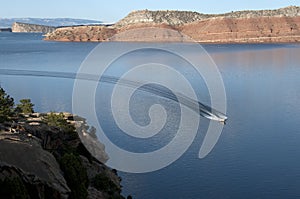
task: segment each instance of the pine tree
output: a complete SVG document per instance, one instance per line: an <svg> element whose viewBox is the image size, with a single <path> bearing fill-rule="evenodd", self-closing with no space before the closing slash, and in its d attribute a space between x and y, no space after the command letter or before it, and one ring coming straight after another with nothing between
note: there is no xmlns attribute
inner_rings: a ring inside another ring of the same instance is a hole
<svg viewBox="0 0 300 199"><path fill-rule="evenodd" d="M6 94L5 90L4 89L0 87L0 122L2 123L9 120L12 115L13 117L14 100L13 98Z"/></svg>
<svg viewBox="0 0 300 199"><path fill-rule="evenodd" d="M30 99L21 99L20 102L21 103L17 105L16 111L21 113L28 114L29 114L34 112L33 108L34 104L32 104Z"/></svg>

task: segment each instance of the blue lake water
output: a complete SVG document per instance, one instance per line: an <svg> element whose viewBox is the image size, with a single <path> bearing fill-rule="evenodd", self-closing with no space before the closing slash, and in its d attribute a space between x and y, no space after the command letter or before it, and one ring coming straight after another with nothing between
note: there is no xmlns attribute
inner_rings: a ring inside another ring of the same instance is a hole
<svg viewBox="0 0 300 199"><path fill-rule="evenodd" d="M203 119L197 135L189 149L185 152L183 156L172 164L160 170L143 174L134 174L121 172L124 196L130 194L135 198L147 199L156 198L285 198L300 198L300 192L300 91L300 45L294 44L251 44L235 45L228 44L224 45L203 45L220 70L224 83L227 99L227 115L229 119L222 132L220 139L210 154L203 159L198 159L198 154L208 123L207 119ZM26 34L0 33L0 69L28 70L76 73L84 59L97 44L93 43L67 43L43 41L41 34ZM72 96L74 80L66 78L0 75L0 85L17 101L23 98L31 98L37 112L60 111L72 111ZM104 123L104 128L116 132L110 136L117 144L129 150L142 151L154 150L166 144L172 137L174 132L165 132L165 136L155 138L145 146L145 142L136 141L134 145L128 137L120 134L111 119L111 113L107 111L107 117L99 119ZM170 108L170 115L175 116L168 119L174 124L178 123L176 103L158 99L151 95L143 102L149 105L150 101L156 101ZM209 103L206 87L202 83L194 86L203 90L196 95L206 103ZM105 95L100 100L97 109L97 113L110 110ZM104 94L100 91L111 92L112 84L97 88L97 97ZM143 124L148 122L146 115L136 112L137 122ZM137 55L141 59L149 59L149 53L145 54L141 53ZM141 93L136 93L135 103L139 103ZM122 73L124 68L116 71L108 71L108 73ZM158 52L151 52L150 55L156 56ZM133 63L122 63L127 66Z"/></svg>

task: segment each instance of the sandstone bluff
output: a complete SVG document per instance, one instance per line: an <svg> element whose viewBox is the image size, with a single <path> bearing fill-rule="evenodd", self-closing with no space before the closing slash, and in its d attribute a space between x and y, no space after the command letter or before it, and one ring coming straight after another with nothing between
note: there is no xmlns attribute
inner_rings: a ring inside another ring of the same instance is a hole
<svg viewBox="0 0 300 199"><path fill-rule="evenodd" d="M32 24L16 22L12 24L12 32L17 32L40 33L49 33L55 31L56 28L52 26L48 26Z"/></svg>
<svg viewBox="0 0 300 199"><path fill-rule="evenodd" d="M241 11L213 15L186 11L153 11L145 10L132 12L127 16L116 23L112 25L71 27L57 28L54 32L47 34L45 40L68 41L94 41L98 42L107 41L145 41L149 42L178 41L185 41L185 38L190 38L194 41L202 43L249 43L272 42L300 42L300 7L292 6L288 7L275 10Z"/></svg>

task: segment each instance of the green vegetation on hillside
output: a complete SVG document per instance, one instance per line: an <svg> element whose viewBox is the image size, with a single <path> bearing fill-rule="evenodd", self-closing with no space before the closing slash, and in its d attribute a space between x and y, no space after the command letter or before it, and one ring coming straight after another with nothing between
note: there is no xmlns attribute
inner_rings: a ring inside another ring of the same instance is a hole
<svg viewBox="0 0 300 199"><path fill-rule="evenodd" d="M115 184L105 173L99 173L101 174L97 174L91 181L92 185L98 190L103 191L107 193L112 194L116 192L120 192L121 190Z"/></svg>
<svg viewBox="0 0 300 199"><path fill-rule="evenodd" d="M53 127L57 127L61 129L63 131L67 133L71 133L75 131L75 127L67 122L68 121L64 118L64 114L62 113L56 114L58 113L51 112L51 113L45 116L44 115L43 121L48 125Z"/></svg>
<svg viewBox="0 0 300 199"><path fill-rule="evenodd" d="M86 168L82 165L82 163L79 157L72 154L66 154L61 158L60 162L60 166L63 172L64 172L64 176L70 189L72 190L70 198L73 199L84 199L86 198L88 194L87 189L89 183L88 180Z"/></svg>

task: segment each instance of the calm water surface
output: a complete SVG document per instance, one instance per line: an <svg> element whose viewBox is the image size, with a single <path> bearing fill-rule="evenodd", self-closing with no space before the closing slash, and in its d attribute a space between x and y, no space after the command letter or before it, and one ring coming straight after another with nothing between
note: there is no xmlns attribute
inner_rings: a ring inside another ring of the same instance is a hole
<svg viewBox="0 0 300 199"><path fill-rule="evenodd" d="M178 160L169 166L159 171L143 174L131 174L121 172L124 195L130 194L135 198L147 199L156 198L288 198L300 198L300 102L300 45L290 44L261 44L259 45L208 45L204 46L219 68L223 78L227 96L227 114L229 119L216 146L210 154L204 159L198 159L198 154L208 122L204 120L193 143L187 152ZM42 35L38 34L24 34L0 33L0 69L31 70L65 72L76 72L82 62L88 54L97 44L93 43L63 43L41 41ZM55 111L72 111L72 94L74 80L61 78L12 76L0 75L1 86L17 101L23 98L31 98L35 106L35 110L40 112ZM132 146L128 140L124 137L123 142L124 148L128 142L129 149L146 151L162 145L156 139L150 145L143 148L141 143ZM112 123L103 118L106 128L117 131ZM197 93L198 97L207 102L207 94ZM161 101L176 111L176 105ZM112 136L119 143L118 136ZM105 92L111 88L103 88ZM105 107L106 103L100 103Z"/></svg>

